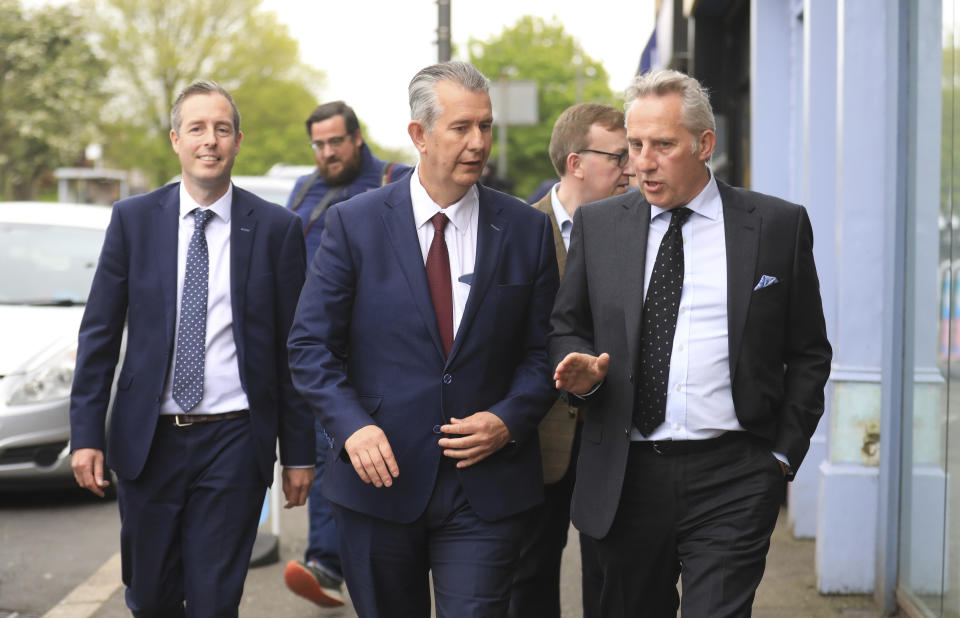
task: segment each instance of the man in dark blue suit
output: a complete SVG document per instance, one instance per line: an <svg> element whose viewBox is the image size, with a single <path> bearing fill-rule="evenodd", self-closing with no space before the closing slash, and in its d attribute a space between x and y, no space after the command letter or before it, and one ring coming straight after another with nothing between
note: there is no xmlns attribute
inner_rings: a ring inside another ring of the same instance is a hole
<svg viewBox="0 0 960 618"><path fill-rule="evenodd" d="M345 579L360 617L430 616L428 572L432 570L438 616L505 616L526 513L543 499L537 425L555 398L545 352L548 317L559 280L549 218L515 199L477 184L491 146L492 113L486 78L469 64L455 62L429 66L410 81L411 137L421 157L411 176L333 207L328 213L323 240L308 273L289 342L292 380L316 412L333 441L333 457L324 474L324 491L332 503L340 535Z"/></svg>
<svg viewBox="0 0 960 618"><path fill-rule="evenodd" d="M115 204L79 333L77 366L71 398L71 440L74 472L79 485L103 496L105 462L118 476L123 573L128 608L138 617L236 616L265 490L271 482L278 436L287 508L305 503L313 475L314 439L311 414L293 388L286 360L285 343L302 283L305 259L300 221L294 214L231 185L230 172L242 138L239 114L230 94L212 82L196 82L181 92L171 112L171 143L182 164L182 182ZM108 432L103 429L125 327L127 344Z"/></svg>

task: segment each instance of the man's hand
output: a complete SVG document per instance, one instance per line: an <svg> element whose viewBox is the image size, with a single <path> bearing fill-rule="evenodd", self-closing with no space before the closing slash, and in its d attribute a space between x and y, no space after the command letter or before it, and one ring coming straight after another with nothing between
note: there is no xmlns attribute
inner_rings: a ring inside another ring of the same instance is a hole
<svg viewBox="0 0 960 618"><path fill-rule="evenodd" d="M313 468L294 468L284 467L282 471L282 486L286 501L284 508L288 509L305 504L313 482L315 473Z"/></svg>
<svg viewBox="0 0 960 618"><path fill-rule="evenodd" d="M565 390L570 393L577 395L583 395L589 392L606 377L609 366L610 358L608 353L602 353L599 357L583 353L570 353L559 363L555 371L554 377L556 388Z"/></svg>
<svg viewBox="0 0 960 618"><path fill-rule="evenodd" d="M76 481L79 486L88 490L100 497L104 497L103 489L111 484L104 479L104 456L102 450L90 448L79 448L72 454L72 467Z"/></svg>
<svg viewBox="0 0 960 618"><path fill-rule="evenodd" d="M354 432L344 443L344 447L359 477L366 483L371 483L378 487L390 487L393 483L392 479L398 477L399 471L392 449L384 432L377 425L367 425Z"/></svg>
<svg viewBox="0 0 960 618"><path fill-rule="evenodd" d="M443 450L443 455L452 458L462 460L456 463L456 468L463 468L473 465L499 450L510 440L510 432L502 420L494 414L488 411L482 411L473 414L464 419L451 418L451 423L441 426L441 432L445 434L452 434L460 437L442 438L437 442Z"/></svg>

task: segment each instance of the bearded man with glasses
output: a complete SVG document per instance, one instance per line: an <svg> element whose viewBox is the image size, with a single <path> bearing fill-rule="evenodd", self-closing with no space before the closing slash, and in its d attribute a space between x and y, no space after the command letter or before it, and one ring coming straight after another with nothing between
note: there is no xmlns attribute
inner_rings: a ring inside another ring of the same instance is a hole
<svg viewBox="0 0 960 618"><path fill-rule="evenodd" d="M306 120L306 129L315 158L317 170L298 179L286 206L302 218L308 267L320 243L326 212L331 206L405 176L411 167L402 164L385 162L375 157L365 143L357 117L353 109L342 101L334 101L318 106ZM315 478L309 497L309 524L308 545L303 562L290 560L285 570L285 582L293 592L321 606L328 607L342 606L342 577L336 528L328 502L321 489L321 480L329 448L329 439L321 424L315 420L316 448Z"/></svg>

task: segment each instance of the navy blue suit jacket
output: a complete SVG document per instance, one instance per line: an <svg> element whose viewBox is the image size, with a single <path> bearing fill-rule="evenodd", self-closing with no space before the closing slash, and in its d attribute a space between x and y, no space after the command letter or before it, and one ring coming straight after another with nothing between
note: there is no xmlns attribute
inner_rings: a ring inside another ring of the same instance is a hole
<svg viewBox="0 0 960 618"><path fill-rule="evenodd" d="M71 449L96 448L106 451L108 465L122 479L135 479L144 467L158 420L160 400L173 353L176 312L177 242L179 219L179 182L115 204L79 333L78 357L71 399ZM265 483L270 483L278 436L284 465L313 465L315 437L310 412L291 384L284 346L304 276L305 258L300 220L295 214L233 186L230 239L230 268L233 329L242 386L249 400L259 468ZM105 418L125 323L127 327L126 355L120 372L109 432L105 435Z"/></svg>
<svg viewBox="0 0 960 618"><path fill-rule="evenodd" d="M290 337L290 361L294 384L312 407L333 440L334 458L326 465L324 495L341 506L389 521L411 522L422 514L433 490L441 456L439 427L452 417L463 418L479 411L493 411L510 430L511 443L481 462L457 472L472 507L485 520L495 520L526 510L542 500L542 478L536 425L556 398L545 350L549 316L559 279L549 218L511 197L479 185L479 220L476 263L470 294L448 359L444 353L429 292L422 253L416 232L408 181L402 181L358 196L329 210L323 239L310 267ZM384 430L397 460L400 475L389 489L362 483L343 450L343 442L357 430L373 423Z"/></svg>

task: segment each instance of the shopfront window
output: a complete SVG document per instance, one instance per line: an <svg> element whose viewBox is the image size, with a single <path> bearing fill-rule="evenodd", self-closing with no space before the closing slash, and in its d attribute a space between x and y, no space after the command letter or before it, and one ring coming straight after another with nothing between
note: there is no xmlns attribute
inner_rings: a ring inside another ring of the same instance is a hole
<svg viewBox="0 0 960 618"><path fill-rule="evenodd" d="M942 33L940 54L932 53L925 62L921 50L916 76L919 95L916 105L916 157L912 157L913 179L908 185L908 207L912 209L915 223L913 280L914 316L912 348L914 352L912 422L903 423L899 594L904 605L929 616L960 618L960 484L950 481L960 475L960 198L960 24L956 10L960 0L943 0L942 9L933 2L919 2L918 17L921 29L932 19L939 20Z"/></svg>

